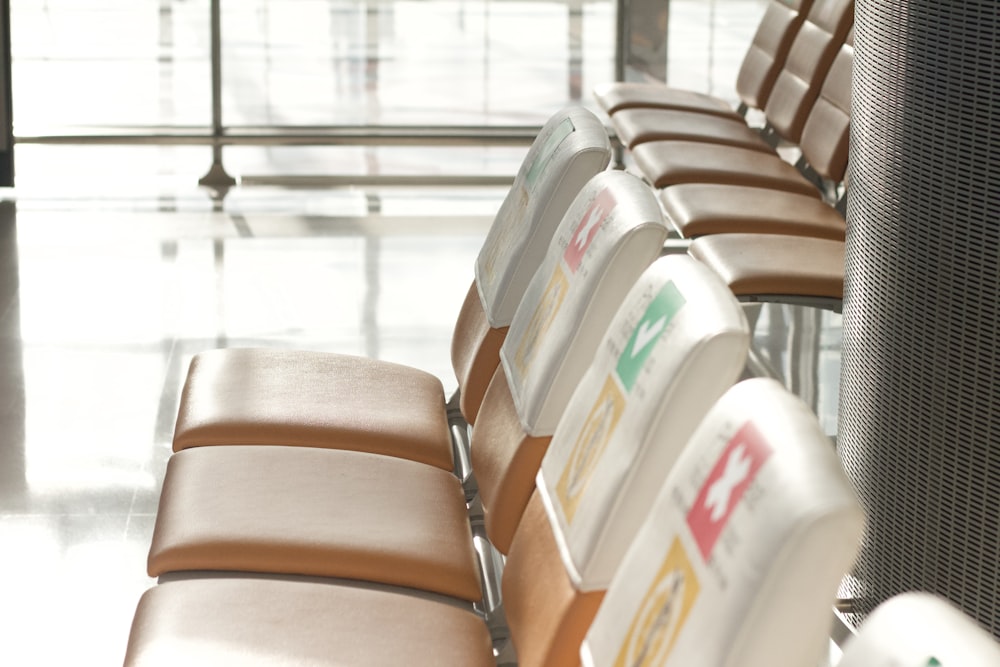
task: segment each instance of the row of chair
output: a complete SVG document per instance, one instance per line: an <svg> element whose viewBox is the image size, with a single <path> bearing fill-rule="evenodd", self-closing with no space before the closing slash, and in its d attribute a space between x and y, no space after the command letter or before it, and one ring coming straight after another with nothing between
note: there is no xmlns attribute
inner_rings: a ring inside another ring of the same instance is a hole
<svg viewBox="0 0 1000 667"><path fill-rule="evenodd" d="M184 447L170 460L149 566L163 582L143 596L134 623L126 664L208 663L494 664L494 647L525 664L610 664L617 656L634 664L660 664L669 653L682 663L723 664L734 654L747 664L799 664L823 652L832 591L851 560L861 525L860 511L826 439L805 407L769 380L738 383L700 420L713 401L739 374L749 335L739 307L715 275L691 258L669 257L649 264L666 232L649 189L627 174L602 171L588 181L560 223L513 319L473 431L475 474L491 481L480 485L488 536L501 545L512 529L502 584L509 640L481 620L498 609L483 600L468 578L469 540L442 538L441 524L463 524L467 507L457 480L432 464L380 454L267 444ZM557 421L550 446L535 433L550 419ZM706 638L728 636L745 642L714 641L715 652L705 652ZM357 363L371 373L368 360L341 358L340 369ZM606 332L598 343L586 342L596 328ZM529 485L523 508L514 499ZM762 608L784 610L773 614L749 613Z"/></svg>
<svg viewBox="0 0 1000 667"><path fill-rule="evenodd" d="M749 134L737 111L715 99L654 84L616 83L599 87L595 94L620 140L630 148L635 170L657 188L670 226L681 238L692 239L689 252L712 265L739 296L754 299L804 299L837 308L843 289L844 194L841 184L846 174L849 138L851 73L853 61L853 1L817 0L793 3L772 1L769 5L737 78L737 91L743 101L740 108L760 107L766 122L758 134ZM776 145L796 146L801 155L796 169L773 154ZM732 126L739 126L746 139L734 144ZM698 134L687 131L690 126L707 130Z"/></svg>
<svg viewBox="0 0 1000 667"><path fill-rule="evenodd" d="M601 122L580 110L568 110L548 122L532 147L487 237L453 340L453 359L461 390L447 405L437 378L385 362L334 355L225 349L195 357L185 388L149 559L149 572L162 581L139 602L126 664L491 664L516 660L525 665L574 664L817 664L826 647L830 604L836 584L849 565L861 530L862 515L826 439L808 409L771 381L751 380L732 386L742 370L750 331L734 296L707 266L686 256L654 260L668 230L651 188L624 172L603 172L611 153Z"/></svg>
<svg viewBox="0 0 1000 667"><path fill-rule="evenodd" d="M744 644L717 644L720 656L735 650L763 665L786 629L771 616L747 614L758 605L788 609L785 620L802 628L789 665L824 651L831 595L853 555L861 527L861 512L826 440L809 411L772 381L748 381L730 390L703 422L700 418L740 373L748 341L747 325L733 296L709 270L688 257L668 257L650 264L666 233L649 189L626 173L604 172L589 181L564 217L516 313L501 351L502 362L484 398L473 433L473 461L490 541L509 555L502 581L510 651L525 665L572 664L584 650L599 665L614 640L630 661L700 649L696 637L721 623L750 638ZM466 525L441 538L442 526L460 524L467 507L457 483L433 465L381 455L307 447L234 445L191 447L176 453L169 464L150 558L151 574L175 573L145 596L137 613L127 660L131 664L158 664L156 660L198 662L330 656L363 664L492 664L492 638L468 603L481 597L474 572L467 576L472 545L458 539ZM370 584L237 577L236 572L331 576ZM678 604L687 607L677 641L662 641L662 622ZM616 631L591 622L606 596L609 605L629 605L633 623L617 612L606 616ZM647 591L630 590L639 572L655 595L671 598L647 610L638 603ZM551 413L561 413L544 457L540 436ZM616 586L615 578L631 544L638 560ZM227 571L229 575L193 578L182 571ZM838 557L813 560L833 542ZM790 596L805 596L806 604L776 604ZM566 373L574 376L568 391L557 389ZM746 563L758 563L746 579L740 574ZM808 496L819 501L809 507L794 498ZM464 610L440 596L466 600ZM594 343L587 340L595 327L603 332ZM182 610L199 609L193 620Z"/></svg>

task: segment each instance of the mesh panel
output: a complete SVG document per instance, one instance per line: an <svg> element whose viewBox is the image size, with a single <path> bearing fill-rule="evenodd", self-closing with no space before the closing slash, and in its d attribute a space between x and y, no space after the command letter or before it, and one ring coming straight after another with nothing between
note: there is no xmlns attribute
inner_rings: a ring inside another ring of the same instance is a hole
<svg viewBox="0 0 1000 667"><path fill-rule="evenodd" d="M1000 17L995 0L968 0L959 4L937 0L861 0L857 3L856 42L844 318L844 354L841 393L840 454L868 512L868 530L852 587L866 613L893 594L914 589L933 591L954 601L1000 638L1000 368L998 364L1000 301L1000 53Z"/></svg>

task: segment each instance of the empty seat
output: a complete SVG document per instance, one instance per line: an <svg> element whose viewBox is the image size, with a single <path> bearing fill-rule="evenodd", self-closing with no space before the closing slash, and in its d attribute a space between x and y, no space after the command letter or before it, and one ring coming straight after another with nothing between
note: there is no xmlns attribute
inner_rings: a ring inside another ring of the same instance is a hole
<svg viewBox="0 0 1000 667"><path fill-rule="evenodd" d="M452 470L454 463L442 384L438 378L420 370L378 360L332 354L268 349L225 349L201 353L193 358L182 394L173 443L175 451L203 445L255 444L345 448L389 454ZM608 165L611 149L601 122L589 112L575 107L555 114L543 128L530 150L489 232L477 263L477 276L459 313L451 349L465 416L473 422L482 396L498 362L498 351L514 310L540 261L560 220L583 185Z"/></svg>
<svg viewBox="0 0 1000 667"><path fill-rule="evenodd" d="M616 665L795 667L821 664L828 652L832 606L838 585L853 563L863 528L863 513L829 440L807 407L772 380L758 379L738 384L720 400L682 452L610 586L582 647L583 665Z"/></svg>
<svg viewBox="0 0 1000 667"><path fill-rule="evenodd" d="M835 240L775 234L715 234L694 239L688 250L690 254L712 268L729 286L737 297L749 300L763 300L786 301L790 298L811 300L822 306L825 300L835 306L843 299L844 281L844 242Z"/></svg>
<svg viewBox="0 0 1000 667"><path fill-rule="evenodd" d="M150 575L193 570L234 570L348 577L421 588L473 601L481 597L468 523L459 519L465 514L465 499L457 479L444 471L412 461L367 453L311 448L235 445L193 448L176 453L168 464L148 564ZM592 179L578 196L555 233L548 256L526 292L504 344L517 385L512 387L502 368L495 374L473 432L473 457L480 451L544 447L552 433L541 428L562 412L586 367L579 360L590 360L610 320L634 282L655 257L667 233L653 193L637 179L623 172L604 172ZM538 459L514 456L501 467L476 470L491 539L503 551L531 490L505 484L513 478L534 479ZM496 515L508 522L493 534ZM514 407L514 396L522 396L520 411ZM494 484L493 474L505 481Z"/></svg>
<svg viewBox="0 0 1000 667"><path fill-rule="evenodd" d="M757 187L693 183L668 187L661 191L660 196L668 220L675 231L684 239L714 234L739 233L784 234L843 240L846 232L846 223L843 217L833 206L812 196Z"/></svg>
<svg viewBox="0 0 1000 667"><path fill-rule="evenodd" d="M837 581L849 565L861 530L861 511L829 443L804 405L773 382L760 380L737 386L717 403L678 459L608 591L578 589L559 549L558 524L552 524L538 495L532 497L511 551L503 578L512 652L522 667L577 664L582 654L585 664L611 665L617 657L629 658L623 664L679 664L698 667L723 667L737 658L742 666L816 664L826 641L831 603ZM125 660L126 666L248 664L372 665L376 664L495 665L487 628L474 613L436 597L396 588L310 580L213 577L172 581L155 586L142 596L134 618Z"/></svg>

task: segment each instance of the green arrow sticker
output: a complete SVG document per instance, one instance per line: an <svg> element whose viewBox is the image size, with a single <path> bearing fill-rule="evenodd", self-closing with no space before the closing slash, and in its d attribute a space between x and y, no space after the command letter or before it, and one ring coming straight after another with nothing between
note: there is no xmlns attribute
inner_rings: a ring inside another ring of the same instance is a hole
<svg viewBox="0 0 1000 667"><path fill-rule="evenodd" d="M654 347L656 342L665 330L675 315L685 303L684 298L672 281L666 283L650 303L631 336L617 364L617 374L628 391L631 391L638 377L642 367Z"/></svg>
<svg viewBox="0 0 1000 667"><path fill-rule="evenodd" d="M942 663L936 657L931 657L928 661L926 667L942 667Z"/></svg>
<svg viewBox="0 0 1000 667"><path fill-rule="evenodd" d="M556 150L565 138L572 134L575 128L571 120L567 118L558 125L544 142L540 150L529 167L525 177L529 189L533 187L540 174L547 166L554 154Z"/></svg>

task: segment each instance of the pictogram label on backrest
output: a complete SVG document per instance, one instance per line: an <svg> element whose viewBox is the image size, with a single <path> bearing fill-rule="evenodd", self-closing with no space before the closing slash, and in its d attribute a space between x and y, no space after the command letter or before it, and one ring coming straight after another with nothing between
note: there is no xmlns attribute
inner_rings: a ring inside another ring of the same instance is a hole
<svg viewBox="0 0 1000 667"><path fill-rule="evenodd" d="M538 347L539 341L546 333L559 311L569 289L569 282L561 267L557 265L548 283L527 327L524 332L517 349L514 360L518 373L523 377Z"/></svg>
<svg viewBox="0 0 1000 667"><path fill-rule="evenodd" d="M574 125L570 119L566 118L558 124L544 142L540 150L536 155L526 173L525 179L529 189L535 184L541 174L547 167L558 147L575 129Z"/></svg>
<svg viewBox="0 0 1000 667"><path fill-rule="evenodd" d="M520 238L531 233L531 221L526 219L535 185L541 175L548 167L562 142L576 130L571 119L567 118L561 121L543 141L528 167L523 172L524 176L515 180L510 195L498 215L494 224L499 226L490 230L480 258L481 280L491 285L506 268L506 264L512 261L511 253Z"/></svg>
<svg viewBox="0 0 1000 667"><path fill-rule="evenodd" d="M672 319L684 304L686 300L672 281L666 283L648 306L625 347L616 367L617 373L627 391L631 391L637 380L643 365L650 355L657 341L666 329Z"/></svg>
<svg viewBox="0 0 1000 667"><path fill-rule="evenodd" d="M620 419L625 407L625 399L614 378L609 376L606 380L603 388L589 414L577 440L574 444L569 459L557 484L556 491L568 523L572 523L584 490Z"/></svg>
<svg viewBox="0 0 1000 667"><path fill-rule="evenodd" d="M699 594L700 586L691 563L679 539L675 538L661 567L644 597L637 613L633 619L614 663L615 667L651 667L663 664L669 655Z"/></svg>
<svg viewBox="0 0 1000 667"><path fill-rule="evenodd" d="M571 272L576 273L586 253L598 231L615 208L616 202L612 193L608 188L599 192L583 216L572 237L564 253L564 259Z"/></svg>
<svg viewBox="0 0 1000 667"><path fill-rule="evenodd" d="M718 539L737 505L763 465L772 454L772 450L753 423L748 421L735 434L728 443L701 488L687 516L687 522L703 557L707 562Z"/></svg>

